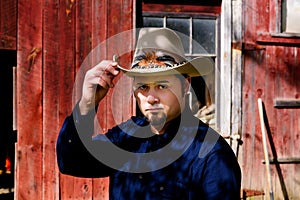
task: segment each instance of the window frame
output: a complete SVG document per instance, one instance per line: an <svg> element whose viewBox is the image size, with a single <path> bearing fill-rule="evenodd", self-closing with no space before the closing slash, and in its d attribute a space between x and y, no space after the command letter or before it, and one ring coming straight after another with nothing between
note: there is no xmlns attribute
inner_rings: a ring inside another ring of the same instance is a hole
<svg viewBox="0 0 300 200"><path fill-rule="evenodd" d="M269 13L268 11L269 19L269 29L264 32L262 32L258 33L257 37L256 42L262 44L283 45L300 45L300 33L287 33L282 31L282 12L283 6L282 1L273 0L269 0Z"/></svg>
<svg viewBox="0 0 300 200"><path fill-rule="evenodd" d="M163 18L163 27L166 27L166 22L168 17L171 18L185 18L189 19L190 34L189 37L190 38L189 43L189 53L185 53L185 56L188 57L197 57L201 56L205 57L209 57L213 59L214 59L217 57L218 37L217 30L218 32L218 23L217 18L213 16L209 16L200 14L190 14L184 13L178 14L162 12L158 13L144 12L142 14L143 19L145 17L159 17ZM205 54L199 53L193 53L193 25L193 19L208 19L215 20L215 53L209 53Z"/></svg>

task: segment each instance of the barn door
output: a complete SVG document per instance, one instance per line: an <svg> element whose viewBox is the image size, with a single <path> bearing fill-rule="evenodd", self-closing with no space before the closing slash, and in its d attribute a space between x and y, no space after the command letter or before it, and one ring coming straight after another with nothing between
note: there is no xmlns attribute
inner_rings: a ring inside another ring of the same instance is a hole
<svg viewBox="0 0 300 200"><path fill-rule="evenodd" d="M300 20L299 11L299 1L291 0L286 0L280 1L274 0L262 1L261 0L243 2L244 24L243 28L244 36L243 46L239 49L242 51L244 59L243 76L243 94L242 98L243 102L243 125L242 132L243 146L241 163L243 167L244 175L243 183L245 187L264 191L267 199L269 199L269 191L273 191L275 199L300 199L299 193L300 189L299 180L300 182L300 145L299 129L300 119L299 99L300 95L300 83L299 79L300 73L300 34L298 22ZM264 103L267 122L268 142L268 155L270 159L270 170L271 180L267 180L267 171L265 167L265 161L259 117L257 101L260 97Z"/></svg>

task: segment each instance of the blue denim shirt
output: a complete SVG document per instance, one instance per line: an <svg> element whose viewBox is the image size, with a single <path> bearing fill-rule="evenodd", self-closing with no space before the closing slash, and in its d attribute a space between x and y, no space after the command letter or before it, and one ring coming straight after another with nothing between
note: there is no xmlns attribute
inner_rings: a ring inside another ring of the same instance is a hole
<svg viewBox="0 0 300 200"><path fill-rule="evenodd" d="M71 115L65 119L57 140L57 159L60 172L66 174L81 177L110 177L109 199L128 200L139 199L148 200L168 199L185 200L212 200L216 199L225 200L231 200L240 199L241 171L235 155L226 141L206 125L192 115L190 111L185 111L181 116L174 120L163 135L152 135L146 118L133 117L127 121L109 130L106 134L100 134L92 138L94 113L80 117L77 106Z"/></svg>

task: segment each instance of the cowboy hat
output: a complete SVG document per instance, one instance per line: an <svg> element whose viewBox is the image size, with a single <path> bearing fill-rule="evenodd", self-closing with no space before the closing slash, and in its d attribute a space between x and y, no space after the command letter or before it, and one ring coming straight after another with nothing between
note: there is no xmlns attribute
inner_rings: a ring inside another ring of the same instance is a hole
<svg viewBox="0 0 300 200"><path fill-rule="evenodd" d="M197 76L201 76L207 74L211 72L214 66L213 62L210 58L204 57L198 57L191 60L187 61L184 55L184 49L180 38L176 32L168 28L142 28L139 33L135 51L132 65L130 69L126 69L120 66L117 67L128 76L132 77L137 76L152 76L156 75L179 74L183 74L192 77Z"/></svg>

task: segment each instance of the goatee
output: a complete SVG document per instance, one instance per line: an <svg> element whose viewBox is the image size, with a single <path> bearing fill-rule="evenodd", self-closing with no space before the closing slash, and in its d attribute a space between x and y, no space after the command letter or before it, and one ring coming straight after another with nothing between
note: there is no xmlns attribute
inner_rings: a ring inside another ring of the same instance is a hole
<svg viewBox="0 0 300 200"><path fill-rule="evenodd" d="M164 125L166 122L167 117L163 112L163 114L161 113L159 114L151 114L147 116L149 123L153 126L164 126Z"/></svg>

